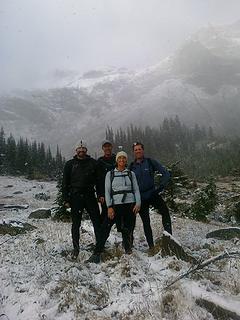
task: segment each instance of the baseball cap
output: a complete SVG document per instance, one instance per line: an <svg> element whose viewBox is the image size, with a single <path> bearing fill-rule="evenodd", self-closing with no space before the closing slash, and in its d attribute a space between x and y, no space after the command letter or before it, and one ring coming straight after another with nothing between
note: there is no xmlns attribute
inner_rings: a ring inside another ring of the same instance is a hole
<svg viewBox="0 0 240 320"><path fill-rule="evenodd" d="M112 142L111 141L106 139L107 140L103 140L102 143L102 148L105 144L109 144L112 145Z"/></svg>

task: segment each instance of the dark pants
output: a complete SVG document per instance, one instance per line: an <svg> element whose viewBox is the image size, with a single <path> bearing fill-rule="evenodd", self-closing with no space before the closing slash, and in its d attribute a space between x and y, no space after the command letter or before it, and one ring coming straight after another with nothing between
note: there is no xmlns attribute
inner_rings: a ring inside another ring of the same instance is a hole
<svg viewBox="0 0 240 320"><path fill-rule="evenodd" d="M103 223L101 227L101 233L100 240L96 243L95 253L98 254L102 252L104 248L104 246L109 236L112 226L116 223L117 228L118 232L122 232L123 245L126 253L127 252L132 248L132 239L131 239L134 227L135 215L132 210L133 208L133 204L131 203L129 204L125 204L115 205L114 208L115 212L115 216L112 220L107 217L106 218Z"/></svg>
<svg viewBox="0 0 240 320"><path fill-rule="evenodd" d="M79 251L80 228L82 217L82 213L85 208L87 212L88 213L93 224L94 231L96 239L96 243L97 242L99 237L100 231L100 214L98 205L97 200L94 193L90 192L92 193L83 193L85 194L76 193L72 194L70 203L71 205L72 227L71 229L72 235L73 246L75 250Z"/></svg>
<svg viewBox="0 0 240 320"><path fill-rule="evenodd" d="M154 195L148 200L142 201L141 206L139 213L143 223L144 233L149 247L151 247L154 245L152 232L151 223L150 225L149 206L151 205L156 209L158 213L162 215L162 223L165 231L166 231L171 234L172 234L171 220L168 208L165 202L160 195Z"/></svg>
<svg viewBox="0 0 240 320"><path fill-rule="evenodd" d="M102 204L101 205L102 211L100 217L101 224L104 224L102 223L106 220L108 213L108 209L105 202Z"/></svg>

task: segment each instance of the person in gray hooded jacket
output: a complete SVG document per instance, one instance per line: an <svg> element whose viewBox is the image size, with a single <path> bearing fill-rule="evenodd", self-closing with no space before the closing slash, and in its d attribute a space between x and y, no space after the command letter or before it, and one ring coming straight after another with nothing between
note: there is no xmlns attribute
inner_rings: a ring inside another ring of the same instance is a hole
<svg viewBox="0 0 240 320"><path fill-rule="evenodd" d="M108 210L108 214L101 228L101 236L100 241L97 242L94 253L88 261L97 263L100 262L100 255L104 248L105 243L109 235L112 226L116 222L117 230L122 233L123 243L126 254L132 254L132 239L131 239L135 222L135 215L139 212L141 204L141 199L138 185L136 177L134 173L126 168L127 162L127 154L123 151L117 152L116 159L117 165L115 169L108 172L105 179L105 199Z"/></svg>

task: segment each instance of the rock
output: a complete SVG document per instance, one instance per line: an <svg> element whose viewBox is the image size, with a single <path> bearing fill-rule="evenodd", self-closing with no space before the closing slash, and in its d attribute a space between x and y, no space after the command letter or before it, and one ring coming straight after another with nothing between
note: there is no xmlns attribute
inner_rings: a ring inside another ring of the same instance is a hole
<svg viewBox="0 0 240 320"><path fill-rule="evenodd" d="M4 205L3 208L6 209L26 209L30 206L26 204L27 205L15 205L7 204L9 205Z"/></svg>
<svg viewBox="0 0 240 320"><path fill-rule="evenodd" d="M240 203L239 198L240 196L236 196L238 197L238 201L236 200L232 203L229 204L231 205L228 205L225 211L225 216L227 220L228 221L232 221L234 220L236 224L240 224ZM236 198L237 197L233 198L236 199Z"/></svg>
<svg viewBox="0 0 240 320"><path fill-rule="evenodd" d="M172 235L165 231L164 232L161 241L162 250L161 251L162 256L165 256L170 255L170 256L174 255L179 259L189 262L194 263L196 262L196 259L187 253L185 251L182 246Z"/></svg>
<svg viewBox="0 0 240 320"><path fill-rule="evenodd" d="M23 194L23 192L21 191L17 191L13 192L13 194Z"/></svg>
<svg viewBox="0 0 240 320"><path fill-rule="evenodd" d="M240 228L234 227L230 227L232 228L226 228L215 230L211 232L209 232L206 236L206 238L213 238L223 240L229 240L235 238L239 238L240 240Z"/></svg>
<svg viewBox="0 0 240 320"><path fill-rule="evenodd" d="M7 234L14 236L18 234L26 233L27 231L31 231L37 228L27 223L23 223L19 221L9 220L11 221L6 221L0 222L0 234L4 235Z"/></svg>
<svg viewBox="0 0 240 320"><path fill-rule="evenodd" d="M34 198L38 200L42 200L46 201L50 199L50 195L48 195L45 193L37 193L39 194L35 194Z"/></svg>
<svg viewBox="0 0 240 320"><path fill-rule="evenodd" d="M41 244L45 242L45 240L41 238L36 238L38 239L34 239L36 240L34 241L37 245Z"/></svg>
<svg viewBox="0 0 240 320"><path fill-rule="evenodd" d="M51 210L49 209L38 209L32 212L31 213L28 217L30 219L45 219L51 217Z"/></svg>
<svg viewBox="0 0 240 320"><path fill-rule="evenodd" d="M212 301L208 299L203 297L196 300L196 304L206 309L213 315L215 319L223 320L228 319L236 320L240 320L240 312L236 312L236 310L231 310L226 304L226 306L220 303L215 299Z"/></svg>
<svg viewBox="0 0 240 320"><path fill-rule="evenodd" d="M14 185L9 185L11 184L4 186L4 188L12 188L13 186Z"/></svg>

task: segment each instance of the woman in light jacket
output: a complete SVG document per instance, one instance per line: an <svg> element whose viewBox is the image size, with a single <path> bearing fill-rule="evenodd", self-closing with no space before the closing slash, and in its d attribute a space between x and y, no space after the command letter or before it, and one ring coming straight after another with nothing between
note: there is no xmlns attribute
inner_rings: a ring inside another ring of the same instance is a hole
<svg viewBox="0 0 240 320"><path fill-rule="evenodd" d="M127 164L127 154L123 151L119 151L116 156L116 161L117 165L115 169L107 173L105 180L105 198L108 209L108 216L102 225L101 234L102 236L96 245L94 253L88 261L97 263L100 262L100 254L103 250L106 241L109 235L112 225L116 223L118 231L122 233L123 243L126 254L132 254L132 235L135 222L135 215L139 212L141 204L141 199L136 177L134 173L126 168Z"/></svg>

